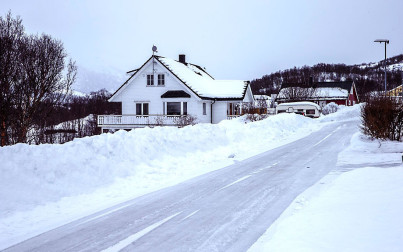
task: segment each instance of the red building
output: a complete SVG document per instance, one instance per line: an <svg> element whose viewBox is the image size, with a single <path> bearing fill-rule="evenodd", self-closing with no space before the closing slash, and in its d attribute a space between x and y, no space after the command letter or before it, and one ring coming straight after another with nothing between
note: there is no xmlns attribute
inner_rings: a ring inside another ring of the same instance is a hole
<svg viewBox="0 0 403 252"><path fill-rule="evenodd" d="M353 81L345 81L343 82L313 82L309 84L284 83L282 86L276 99L277 103L291 102L302 101L310 101L316 103L322 107L329 103L333 102L339 105L351 106L355 104L359 103L359 100L355 85Z"/></svg>

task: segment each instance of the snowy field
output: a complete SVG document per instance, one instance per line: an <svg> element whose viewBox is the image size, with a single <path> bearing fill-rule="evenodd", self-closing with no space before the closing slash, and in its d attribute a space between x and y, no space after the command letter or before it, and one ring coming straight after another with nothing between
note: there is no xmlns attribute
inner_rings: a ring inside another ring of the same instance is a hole
<svg viewBox="0 0 403 252"><path fill-rule="evenodd" d="M352 108L344 108L339 112L317 119L312 119L293 114L283 114L270 117L264 121L246 123L244 118L223 122L217 125L201 124L180 129L164 127L138 129L130 132L122 131L116 133L78 139L62 145L49 145L31 146L22 144L0 148L0 158L2 162L0 173L0 213L0 249L11 245L40 233L150 192L179 183L196 176L218 169L263 152L291 142L306 136L335 121L355 119L359 114L359 105ZM361 149L360 144L371 146L372 142L358 142L356 147ZM345 160L351 159L346 155Z"/></svg>
<svg viewBox="0 0 403 252"><path fill-rule="evenodd" d="M299 139L321 128L324 124L316 120L293 114L281 114L259 122L245 123L245 118L240 118L230 121L225 121L217 125L201 124L180 129L172 127L164 127L137 129L131 132L121 131L116 133L78 139L65 144L31 146L23 144L0 148L1 167L0 172L0 214L0 249L40 233L77 219L145 194L169 186L174 185L191 178L229 165L262 152Z"/></svg>
<svg viewBox="0 0 403 252"><path fill-rule="evenodd" d="M331 173L296 198L292 204L252 247L248 252L263 251L361 251L403 251L403 184L403 167L402 163L403 143L385 141L371 140L358 132L352 137L350 146L344 151L339 154L338 163L339 169Z"/></svg>

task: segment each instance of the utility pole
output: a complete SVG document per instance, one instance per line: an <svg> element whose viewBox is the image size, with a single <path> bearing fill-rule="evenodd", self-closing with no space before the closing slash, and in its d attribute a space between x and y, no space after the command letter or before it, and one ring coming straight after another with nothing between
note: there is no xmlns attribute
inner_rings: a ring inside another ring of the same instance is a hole
<svg viewBox="0 0 403 252"><path fill-rule="evenodd" d="M384 63L385 77L385 94L386 96L387 87L387 83L386 68L386 45L389 44L389 40L385 39L378 39L373 42L385 43L385 59Z"/></svg>

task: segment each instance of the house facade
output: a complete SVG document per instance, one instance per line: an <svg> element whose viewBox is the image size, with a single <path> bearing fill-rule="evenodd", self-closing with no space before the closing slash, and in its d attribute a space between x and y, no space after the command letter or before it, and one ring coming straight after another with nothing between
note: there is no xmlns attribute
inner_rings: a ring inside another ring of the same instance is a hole
<svg viewBox="0 0 403 252"><path fill-rule="evenodd" d="M360 102L359 100L354 81L346 81L342 82L312 82L308 85L304 84L287 83L283 84L275 101L280 104L285 102L308 101L313 102L317 104L322 107L329 103L333 102L339 105L352 106Z"/></svg>
<svg viewBox="0 0 403 252"><path fill-rule="evenodd" d="M392 98L398 102L403 102L403 85L401 85L393 89L386 92L386 95Z"/></svg>
<svg viewBox="0 0 403 252"><path fill-rule="evenodd" d="M207 73L205 69L197 65L186 62L185 55L179 55L179 60L153 55L138 69L128 72L130 78L110 97L109 102L120 102L122 106L122 115L98 115L98 125L104 133L109 130L124 129L130 129L149 126L176 126L190 119L198 123L215 123L238 116L242 113L242 106L253 102L253 96L248 81L224 80L216 80Z"/></svg>

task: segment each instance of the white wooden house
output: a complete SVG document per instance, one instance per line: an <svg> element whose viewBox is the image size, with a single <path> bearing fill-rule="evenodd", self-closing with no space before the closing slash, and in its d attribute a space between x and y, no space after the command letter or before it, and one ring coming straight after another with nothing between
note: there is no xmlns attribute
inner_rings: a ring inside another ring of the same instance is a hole
<svg viewBox="0 0 403 252"><path fill-rule="evenodd" d="M122 106L122 115L98 115L98 126L102 128L102 132L119 129L130 129L148 126L165 125L175 126L185 117L191 117L196 118L196 122L205 123L215 123L238 116L242 113L242 105L246 103L250 105L253 101L253 96L248 81L228 80L216 80L200 66L186 62L185 55L180 54L178 61L164 57L153 55L138 69L129 72L130 78L110 97L109 102L120 102Z"/></svg>

